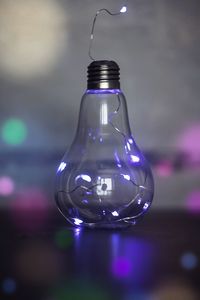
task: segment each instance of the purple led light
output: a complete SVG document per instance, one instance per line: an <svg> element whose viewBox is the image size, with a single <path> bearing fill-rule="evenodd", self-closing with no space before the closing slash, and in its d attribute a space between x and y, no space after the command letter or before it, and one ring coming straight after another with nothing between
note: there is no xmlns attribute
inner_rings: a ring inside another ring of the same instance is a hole
<svg viewBox="0 0 200 300"><path fill-rule="evenodd" d="M81 174L81 175L76 176L75 180L78 180L80 178L88 182L91 182L91 177L89 175L85 174Z"/></svg>
<svg viewBox="0 0 200 300"><path fill-rule="evenodd" d="M98 89L96 90L90 89L86 91L86 94L120 94L122 93L120 89Z"/></svg>
<svg viewBox="0 0 200 300"><path fill-rule="evenodd" d="M83 223L83 221L77 218L74 218L74 223L75 225L79 225Z"/></svg>
<svg viewBox="0 0 200 300"><path fill-rule="evenodd" d="M66 165L66 163L65 162L61 162L57 170L57 172L61 172L65 169Z"/></svg>
<svg viewBox="0 0 200 300"><path fill-rule="evenodd" d="M114 216L119 216L118 212L117 211L113 211L112 214Z"/></svg>
<svg viewBox="0 0 200 300"><path fill-rule="evenodd" d="M146 202L143 207L143 209L145 209L146 210L149 206L148 202L147 204Z"/></svg>
<svg viewBox="0 0 200 300"><path fill-rule="evenodd" d="M130 155L131 161L134 162L139 162L140 160L140 158L139 157L134 155Z"/></svg>
<svg viewBox="0 0 200 300"><path fill-rule="evenodd" d="M130 176L127 174L120 174L125 178L123 179L130 180Z"/></svg>
<svg viewBox="0 0 200 300"><path fill-rule="evenodd" d="M133 139L129 138L128 141L130 144L133 144Z"/></svg>

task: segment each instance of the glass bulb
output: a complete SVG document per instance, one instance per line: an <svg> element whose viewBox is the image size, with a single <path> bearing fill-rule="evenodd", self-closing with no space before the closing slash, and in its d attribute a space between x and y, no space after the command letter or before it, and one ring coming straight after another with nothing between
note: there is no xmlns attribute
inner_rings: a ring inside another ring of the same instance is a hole
<svg viewBox="0 0 200 300"><path fill-rule="evenodd" d="M93 84L87 85L92 87L97 85L97 81L101 83L101 86L108 86L108 88L95 88L88 89L82 97L77 132L74 140L68 152L64 156L58 168L56 178L56 202L60 211L70 223L79 226L111 228L125 227L131 224L135 224L148 210L152 202L154 186L152 174L147 162L141 152L138 148L131 133L128 118L127 107L125 98L120 88L109 88L111 86L119 87L118 79L113 81L113 75L109 75L114 72L110 72L105 80L105 73L101 80L93 76Z"/></svg>

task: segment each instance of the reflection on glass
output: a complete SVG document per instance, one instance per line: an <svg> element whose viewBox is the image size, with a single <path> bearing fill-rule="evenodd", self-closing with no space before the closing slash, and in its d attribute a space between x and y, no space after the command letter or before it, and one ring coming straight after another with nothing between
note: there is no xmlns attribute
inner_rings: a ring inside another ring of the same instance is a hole
<svg viewBox="0 0 200 300"><path fill-rule="evenodd" d="M110 195L112 191L113 187L112 183L112 179L110 178L99 178L97 182L97 185L96 190L97 194L103 196Z"/></svg>
<svg viewBox="0 0 200 300"><path fill-rule="evenodd" d="M100 108L100 123L103 125L107 125L108 123L108 109L106 101L104 104L103 102Z"/></svg>

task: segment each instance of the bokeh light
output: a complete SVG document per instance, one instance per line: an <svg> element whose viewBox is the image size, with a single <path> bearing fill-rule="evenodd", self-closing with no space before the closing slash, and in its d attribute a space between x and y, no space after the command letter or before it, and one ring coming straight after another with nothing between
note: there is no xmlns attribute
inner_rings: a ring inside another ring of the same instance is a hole
<svg viewBox="0 0 200 300"><path fill-rule="evenodd" d="M0 195L4 196L8 196L12 194L14 190L15 186L14 182L10 177L6 176L2 176L1 178L0 176Z"/></svg>
<svg viewBox="0 0 200 300"><path fill-rule="evenodd" d="M19 80L27 80L34 77L47 74L52 69L63 50L67 38L66 23L66 12L58 1L54 0L42 0L38 1L32 0L20 0L14 1L4 0L0 2L0 40L2 45L0 55L0 70L10 77Z"/></svg>
<svg viewBox="0 0 200 300"><path fill-rule="evenodd" d="M133 299L138 300L159 300L161 299L156 299L152 298L150 294L149 294L144 291L137 291L136 289L134 290L132 291L134 292L130 292L127 294L128 295L124 297L123 300L135 300Z"/></svg>
<svg viewBox="0 0 200 300"><path fill-rule="evenodd" d="M182 132L177 140L178 140L177 144L177 148L182 152L188 155L187 156L188 163L192 163L193 164L197 162L199 163L200 161L200 123L196 123L187 128Z"/></svg>
<svg viewBox="0 0 200 300"><path fill-rule="evenodd" d="M49 206L48 199L45 193L41 190L37 188L27 188L18 192L13 200L10 204L10 215L13 222L16 228L24 232L28 232L37 231L45 227L47 223L49 216Z"/></svg>
<svg viewBox="0 0 200 300"><path fill-rule="evenodd" d="M191 252L186 252L188 253L184 253L181 257L180 262L182 267L187 270L191 270L197 267L198 263L198 259L196 255L195 254Z"/></svg>
<svg viewBox="0 0 200 300"><path fill-rule="evenodd" d="M118 233L116 233L111 235L111 250L112 255L110 263L110 272L111 276L115 279L121 280L123 282L128 282L132 285L139 287L150 283L154 277L156 256L156 250L154 244L148 242L141 238L125 237Z"/></svg>
<svg viewBox="0 0 200 300"><path fill-rule="evenodd" d="M16 283L14 279L10 278L7 278L3 280L2 285L2 289L5 294L13 294L16 290Z"/></svg>
<svg viewBox="0 0 200 300"><path fill-rule="evenodd" d="M13 145L18 145L22 143L25 139L27 135L27 129L25 124L22 120L14 118L10 118L12 119L8 119L3 125L2 130L2 137L4 141L8 144Z"/></svg>
<svg viewBox="0 0 200 300"><path fill-rule="evenodd" d="M61 271L61 266L60 257L50 242L43 240L35 240L34 242L32 238L32 241L23 245L21 245L19 249L17 249L15 257L15 271L18 277L26 283L39 284L43 285L54 283L58 277Z"/></svg>
<svg viewBox="0 0 200 300"><path fill-rule="evenodd" d="M157 176L164 177L169 177L173 172L173 167L171 162L167 160L162 160L164 161L160 161L157 165L156 163L155 170L155 172L159 175Z"/></svg>
<svg viewBox="0 0 200 300"><path fill-rule="evenodd" d="M200 190L198 189L199 190L194 190L187 195L186 198L185 204L187 211L188 211L193 214L200 214Z"/></svg>
<svg viewBox="0 0 200 300"><path fill-rule="evenodd" d="M195 300L199 299L196 292L193 288L187 281L174 278L172 280L161 283L157 289L155 291L150 298L150 300Z"/></svg>
<svg viewBox="0 0 200 300"><path fill-rule="evenodd" d="M55 242L58 247L62 249L66 249L67 248L73 244L73 236L72 232L67 229L61 229L60 231L56 232L55 238Z"/></svg>
<svg viewBox="0 0 200 300"><path fill-rule="evenodd" d="M82 280L78 280L69 282L67 282L62 286L59 287L54 291L53 296L53 300L65 300L74 299L80 300L78 299L85 300L107 300L111 299L108 294L106 290L102 289L101 286L97 285L97 284L92 282L88 282L83 279Z"/></svg>

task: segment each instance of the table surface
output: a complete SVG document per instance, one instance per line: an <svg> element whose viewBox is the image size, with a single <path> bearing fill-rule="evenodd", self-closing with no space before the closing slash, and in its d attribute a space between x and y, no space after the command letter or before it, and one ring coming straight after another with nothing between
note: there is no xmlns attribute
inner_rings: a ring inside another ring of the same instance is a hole
<svg viewBox="0 0 200 300"><path fill-rule="evenodd" d="M80 300L120 299L127 300L134 299L138 300L155 299L185 300L200 299L200 248L199 235L200 215L190 215L184 212L172 211L149 212L141 222L134 226L124 230L99 230L77 228L71 227L57 211L51 211L47 217L40 212L30 215L25 213L17 217L6 211L1 211L1 257L1 295L0 299L37 300Z"/></svg>

